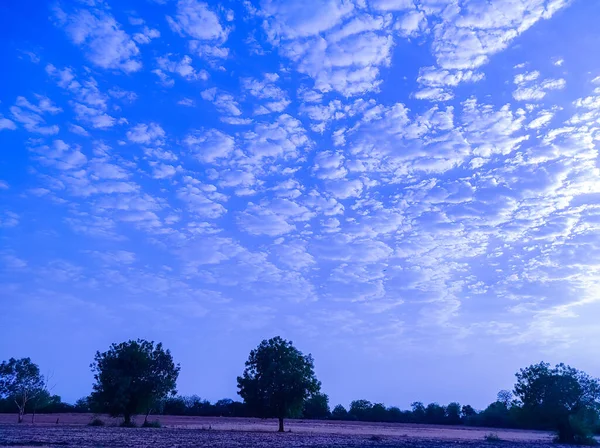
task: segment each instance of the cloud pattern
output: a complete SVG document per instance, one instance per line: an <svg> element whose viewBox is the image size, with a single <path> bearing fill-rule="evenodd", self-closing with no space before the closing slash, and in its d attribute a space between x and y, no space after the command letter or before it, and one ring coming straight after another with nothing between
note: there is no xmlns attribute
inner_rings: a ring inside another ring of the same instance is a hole
<svg viewBox="0 0 600 448"><path fill-rule="evenodd" d="M588 317L600 309L600 189L598 159L600 132L600 69L582 55L548 47L536 54L536 35L562 26L566 14L584 14L586 6L565 0L318 0L308 9L301 2L278 0L211 3L195 0L143 3L135 10L121 10L118 3L92 0L50 6L46 42L19 42L23 50L4 50L4 58L28 76L5 80L0 106L0 138L3 148L0 273L7 307L13 317L35 308L38 318L119 327L126 321L132 328L149 326L159 334L207 324L228 332L268 335L279 331L306 340L328 340L327 347L348 343L368 351L471 350L483 341L505 347L525 346L566 351L599 335Z"/></svg>

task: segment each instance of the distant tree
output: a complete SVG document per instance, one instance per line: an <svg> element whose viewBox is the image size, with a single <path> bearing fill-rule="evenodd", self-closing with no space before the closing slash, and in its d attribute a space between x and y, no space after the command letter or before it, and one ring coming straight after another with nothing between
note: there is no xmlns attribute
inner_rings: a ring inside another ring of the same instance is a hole
<svg viewBox="0 0 600 448"><path fill-rule="evenodd" d="M348 417L348 413L344 406L340 404L337 404L332 411L331 416L332 419L337 420L346 420Z"/></svg>
<svg viewBox="0 0 600 448"><path fill-rule="evenodd" d="M363 399L352 401L348 413L349 417L354 420L363 421L367 421L371 420L371 416L373 405L370 401Z"/></svg>
<svg viewBox="0 0 600 448"><path fill-rule="evenodd" d="M139 339L112 345L107 352L96 352L94 361L90 366L94 375L95 382L91 398L103 411L107 412L112 416L123 416L126 425L131 424L131 417L137 414L145 413L147 417L153 407L157 406L160 400L175 393L176 382L181 368L173 362L172 356L169 350L164 350L162 344Z"/></svg>
<svg viewBox="0 0 600 448"><path fill-rule="evenodd" d="M512 400L513 400L513 395L511 391L507 390L500 390L497 395L497 402L504 404L504 406L508 409L510 408Z"/></svg>
<svg viewBox="0 0 600 448"><path fill-rule="evenodd" d="M84 413L91 412L92 410L90 404L90 398L88 395L87 397L83 397L78 399L75 403L74 407L74 411L80 413Z"/></svg>
<svg viewBox="0 0 600 448"><path fill-rule="evenodd" d="M22 422L27 406L31 404L37 397L46 392L46 384L38 366L32 362L30 358L25 358L19 359L11 358L7 361L3 361L0 365L0 397L14 402L18 410L18 423Z"/></svg>
<svg viewBox="0 0 600 448"><path fill-rule="evenodd" d="M412 417L413 421L417 423L421 423L425 422L425 407L423 403L421 402L413 402L412 404L411 402L412 413Z"/></svg>
<svg viewBox="0 0 600 448"><path fill-rule="evenodd" d="M446 423L452 425L457 425L461 424L462 419L461 418L461 408L460 404L456 402L452 402L446 406Z"/></svg>
<svg viewBox="0 0 600 448"><path fill-rule="evenodd" d="M598 418L600 395L600 384L598 380L591 377L583 372L563 364L558 364L552 369L548 363L542 362L520 370L516 375L517 379L514 392L522 404L522 409L526 414L551 427L558 432L557 441L569 443L587 441L591 434L591 426Z"/></svg>
<svg viewBox="0 0 600 448"><path fill-rule="evenodd" d="M461 416L464 418L468 418L473 416L477 414L477 413L474 408L470 405L463 405L461 411Z"/></svg>
<svg viewBox="0 0 600 448"><path fill-rule="evenodd" d="M320 391L320 384L315 375L312 355L305 355L293 346L292 342L285 340L280 337L276 337L271 339L262 341L257 348L251 351L242 375L237 378L239 393L248 407L249 412L262 417L274 417L279 419L279 431L284 432L284 418L300 415L305 400L310 396Z"/></svg>
<svg viewBox="0 0 600 448"><path fill-rule="evenodd" d="M314 393L304 401L303 417L309 419L324 419L330 417L329 400L327 395L323 393Z"/></svg>
<svg viewBox="0 0 600 448"><path fill-rule="evenodd" d="M443 424L445 420L445 416L446 412L445 408L437 403L431 403L426 406L425 412L425 422L432 424Z"/></svg>

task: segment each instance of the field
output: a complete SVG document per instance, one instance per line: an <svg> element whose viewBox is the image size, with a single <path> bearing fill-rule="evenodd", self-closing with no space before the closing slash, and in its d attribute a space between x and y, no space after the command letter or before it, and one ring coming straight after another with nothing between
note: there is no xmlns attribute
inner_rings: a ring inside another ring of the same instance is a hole
<svg viewBox="0 0 600 448"><path fill-rule="evenodd" d="M150 418L160 420L163 428L116 428L117 421L104 416L106 427L87 427L92 415L84 414L56 414L36 416L36 424L31 424L29 415L22 425L15 424L16 415L0 415L0 446L27 447L33 446L112 447L176 447L180 448L203 447L259 447L264 448L287 447L366 447L371 446L413 448L476 448L495 444L484 439L488 433L497 433L503 448L550 447L552 435L546 432L445 426L380 423L286 420L286 434L277 434L277 421L241 418L194 417L163 416Z"/></svg>

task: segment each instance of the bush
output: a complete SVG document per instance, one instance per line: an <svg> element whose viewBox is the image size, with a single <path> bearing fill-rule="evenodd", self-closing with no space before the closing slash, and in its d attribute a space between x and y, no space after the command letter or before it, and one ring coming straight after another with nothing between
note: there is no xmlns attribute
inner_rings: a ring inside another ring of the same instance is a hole
<svg viewBox="0 0 600 448"><path fill-rule="evenodd" d="M88 425L88 426L92 426L96 427L105 426L105 422L99 418L97 417L96 417L92 419Z"/></svg>
<svg viewBox="0 0 600 448"><path fill-rule="evenodd" d="M501 441L500 437L495 433L489 433L484 436L484 439L488 442L497 442Z"/></svg>
<svg viewBox="0 0 600 448"><path fill-rule="evenodd" d="M161 424L160 421L156 420L154 421L147 421L146 419L142 425L142 427L147 428L161 428Z"/></svg>

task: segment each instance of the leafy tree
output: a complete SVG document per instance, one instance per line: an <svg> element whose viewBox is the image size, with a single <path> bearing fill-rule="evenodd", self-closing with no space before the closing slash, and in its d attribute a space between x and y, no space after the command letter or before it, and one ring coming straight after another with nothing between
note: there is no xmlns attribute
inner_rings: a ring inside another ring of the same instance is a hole
<svg viewBox="0 0 600 448"><path fill-rule="evenodd" d="M349 416L354 420L362 421L366 421L370 420L371 411L373 406L371 402L365 399L361 399L352 401L348 412Z"/></svg>
<svg viewBox="0 0 600 448"><path fill-rule="evenodd" d="M329 399L327 395L322 393L315 393L305 400L304 404L303 417L309 419L324 419L330 416Z"/></svg>
<svg viewBox="0 0 600 448"><path fill-rule="evenodd" d="M417 423L423 423L425 420L425 407L422 402L412 402L411 405L413 421Z"/></svg>
<svg viewBox="0 0 600 448"><path fill-rule="evenodd" d="M343 420L347 419L348 415L348 413L344 406L340 404L339 404L334 407L334 408L331 414L332 419L337 420Z"/></svg>
<svg viewBox="0 0 600 448"><path fill-rule="evenodd" d="M558 434L557 441L570 443L589 440L591 422L597 419L600 399L600 385L599 381L580 371L564 364L558 364L552 369L548 363L542 362L520 370L516 375L517 379L514 392L522 404L523 411L533 419L556 430Z"/></svg>
<svg viewBox="0 0 600 448"><path fill-rule="evenodd" d="M320 391L320 383L315 376L312 356L304 354L294 347L291 341L284 340L280 336L267 340L263 340L257 348L251 351L242 375L237 378L239 394L244 400L250 412L261 417L276 417L279 421L279 432L284 432L284 418L300 415L305 400L310 396Z"/></svg>
<svg viewBox="0 0 600 448"><path fill-rule="evenodd" d="M425 412L425 422L432 424L443 424L445 420L445 416L446 412L445 408L437 403L431 403L426 406Z"/></svg>
<svg viewBox="0 0 600 448"><path fill-rule="evenodd" d="M19 359L11 358L7 361L3 361L0 365L0 397L12 401L16 404L18 411L18 422L21 423L27 406L40 395L46 391L46 385L43 377L40 373L39 367L28 358Z"/></svg>
<svg viewBox="0 0 600 448"><path fill-rule="evenodd" d="M507 409L510 408L511 403L513 399L513 395L511 391L507 390L500 390L497 395L497 402L499 402L503 404Z"/></svg>
<svg viewBox="0 0 600 448"><path fill-rule="evenodd" d="M123 416L126 425L130 425L132 416L144 412L147 417L153 407L157 406L160 400L171 394L175 394L176 381L179 375L180 367L174 363L169 350L164 350L162 344L139 339L112 345L107 352L96 352L94 363L90 366L94 374L95 384L93 385L92 400L112 416Z"/></svg>
<svg viewBox="0 0 600 448"><path fill-rule="evenodd" d="M446 412L446 423L452 425L456 425L461 424L461 408L460 404L456 402L451 402L453 403L448 404L445 410Z"/></svg>

